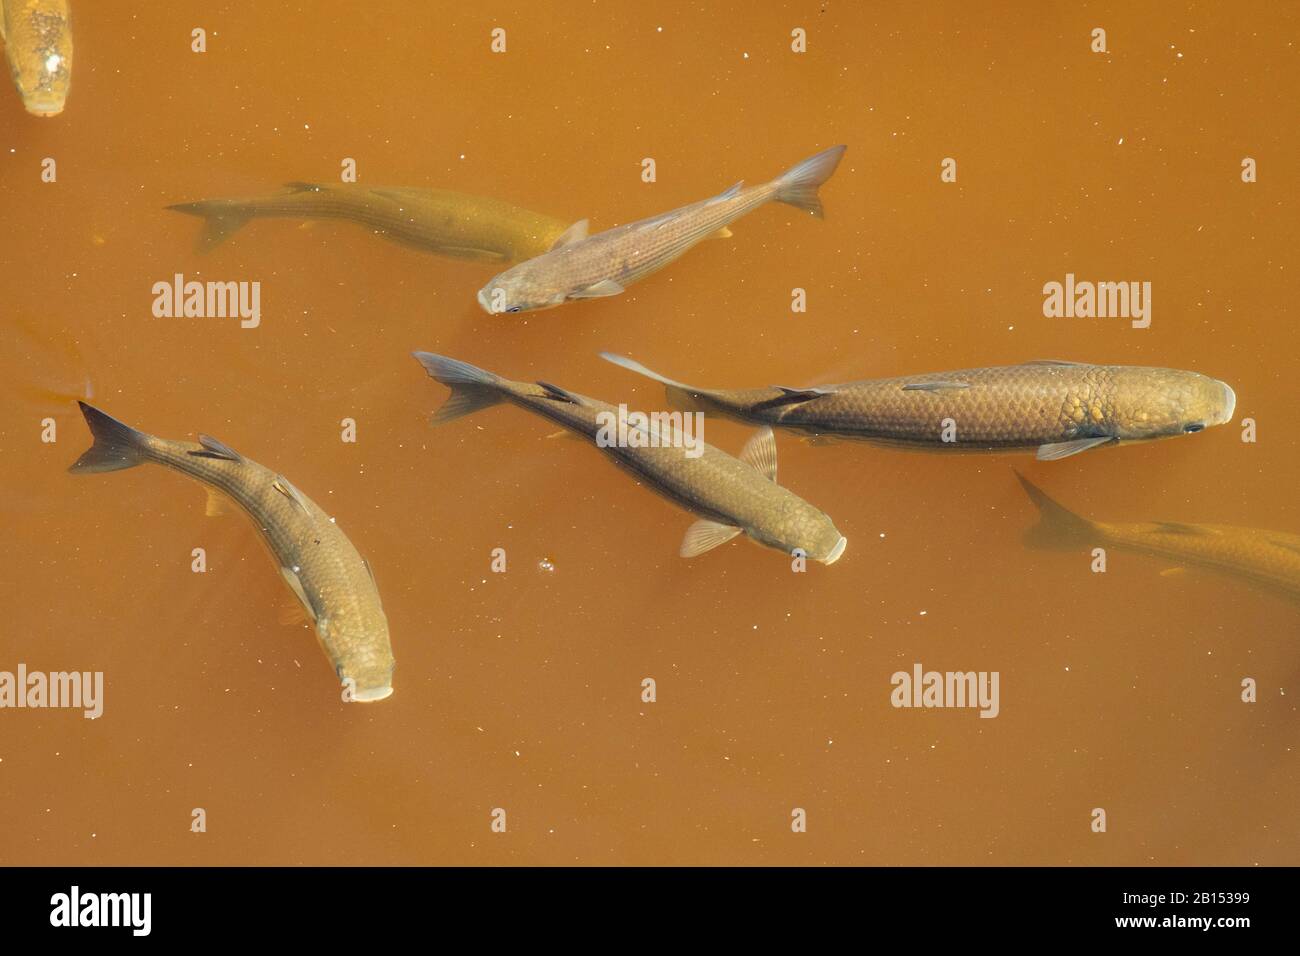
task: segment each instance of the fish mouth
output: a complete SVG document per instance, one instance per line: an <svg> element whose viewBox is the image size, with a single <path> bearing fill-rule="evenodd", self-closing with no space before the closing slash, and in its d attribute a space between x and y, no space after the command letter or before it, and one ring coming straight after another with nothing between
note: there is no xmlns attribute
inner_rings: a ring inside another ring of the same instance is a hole
<svg viewBox="0 0 1300 956"><path fill-rule="evenodd" d="M830 565L836 562L842 555L847 545L847 537L841 536L836 544L822 561L826 565Z"/></svg>
<svg viewBox="0 0 1300 956"><path fill-rule="evenodd" d="M489 303L487 295L487 287L479 290L477 294L477 300L483 310L489 314L494 314L493 310Z"/></svg>
<svg viewBox="0 0 1300 956"><path fill-rule="evenodd" d="M382 700L392 695L394 688L390 685L358 689L354 693L351 699L355 702L373 702Z"/></svg>
<svg viewBox="0 0 1300 956"><path fill-rule="evenodd" d="M65 103L61 100L50 100L24 101L24 106L27 112L31 115L48 118L60 115L64 110Z"/></svg>
<svg viewBox="0 0 1300 956"><path fill-rule="evenodd" d="M1236 408L1236 398L1235 391L1227 383L1219 382L1224 392L1224 399L1225 405L1221 423L1227 423L1231 421Z"/></svg>

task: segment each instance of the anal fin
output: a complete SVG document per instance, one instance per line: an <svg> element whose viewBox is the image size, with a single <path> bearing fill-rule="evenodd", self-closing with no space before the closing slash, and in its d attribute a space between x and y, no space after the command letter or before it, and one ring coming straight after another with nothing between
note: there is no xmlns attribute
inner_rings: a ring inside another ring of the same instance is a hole
<svg viewBox="0 0 1300 956"><path fill-rule="evenodd" d="M213 487L205 487L206 492L205 515L209 517L214 517L228 515L233 512L234 507L228 498Z"/></svg>

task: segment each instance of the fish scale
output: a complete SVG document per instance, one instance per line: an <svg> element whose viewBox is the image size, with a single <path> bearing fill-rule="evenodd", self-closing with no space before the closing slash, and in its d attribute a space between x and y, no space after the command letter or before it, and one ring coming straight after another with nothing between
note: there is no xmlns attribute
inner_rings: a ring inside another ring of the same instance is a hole
<svg viewBox="0 0 1300 956"><path fill-rule="evenodd" d="M500 262L519 261L543 254L570 228L563 221L495 199L430 188L290 183L284 192L262 198L205 200L172 205L167 208L206 219L199 245L207 251L218 245L252 218L284 218L308 220L345 220L363 225L382 237L425 252L475 260Z"/></svg>
<svg viewBox="0 0 1300 956"><path fill-rule="evenodd" d="M252 519L287 582L315 624L322 648L341 679L353 681L353 700L381 700L391 694L394 665L386 618L370 568L334 520L283 476L235 452L211 438L201 436L200 443L162 439L131 428L90 406L80 403L96 443L69 468L77 474L119 470L150 462L178 471L229 497Z"/></svg>
<svg viewBox="0 0 1300 956"><path fill-rule="evenodd" d="M1300 535L1277 531L1220 525L1161 522L1122 523L1094 521L1079 516L1054 500L1022 476L1016 476L1039 510L1041 522L1026 534L1029 545L1060 550L1105 546L1172 560L1177 566L1190 565L1230 574L1264 587L1294 601L1300 601Z"/></svg>
<svg viewBox="0 0 1300 956"><path fill-rule="evenodd" d="M844 551L845 541L826 514L775 481L775 448L770 429L762 429L739 459L702 441L699 457L688 456L675 426L661 431L661 448L614 444L601 445L597 440L606 421L618 419L619 407L549 385L511 381L459 361L420 351L415 356L434 379L452 387L452 396L433 420L438 424L502 401L509 401L589 439L602 452L643 481L646 486L717 527L700 529L700 521L688 533L683 553L692 557L743 532L756 541L788 553L800 548L808 558L831 563ZM696 532L710 532L708 547L687 548ZM773 474L760 471L760 464L770 464ZM754 461L746 457L754 449Z"/></svg>
<svg viewBox="0 0 1300 956"><path fill-rule="evenodd" d="M768 388L735 390L699 388L669 379L624 357L605 354L606 359L663 383L675 405L714 411L751 422L794 429L814 435L865 440L926 450L987 451L1039 449L1040 458L1059 458L1105 443L1169 437L1231 420L1236 396L1226 384L1198 373L1175 369L1046 361L871 380L807 389ZM951 426L954 440L944 441L945 429Z"/></svg>
<svg viewBox="0 0 1300 956"><path fill-rule="evenodd" d="M560 238L555 248L499 274L479 290L478 301L487 312L517 312L549 308L573 299L595 298L619 294L629 285L665 267L710 235L729 235L726 226L770 201L782 202L818 216L823 212L817 189L834 173L847 147L834 146L803 161L770 182L747 188L741 183L714 197L592 235L576 234Z"/></svg>

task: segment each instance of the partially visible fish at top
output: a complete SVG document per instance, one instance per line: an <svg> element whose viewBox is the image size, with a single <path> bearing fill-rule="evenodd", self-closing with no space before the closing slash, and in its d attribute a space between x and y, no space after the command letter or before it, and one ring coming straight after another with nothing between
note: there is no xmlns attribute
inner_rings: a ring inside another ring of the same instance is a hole
<svg viewBox="0 0 1300 956"><path fill-rule="evenodd" d="M856 439L915 450L951 453L1036 451L1039 460L1058 460L1098 447L1191 434L1230 421L1236 406L1235 392L1226 383L1196 372L1158 367L1097 365L1053 360L869 380L810 388L776 386L742 389L705 389L675 381L623 356L602 352L604 359L664 384L670 403L677 408L710 411L751 423L794 429L819 438Z"/></svg>
<svg viewBox="0 0 1300 956"><path fill-rule="evenodd" d="M29 113L41 117L55 117L63 111L70 86L73 48L68 0L0 0L0 37L4 42L6 56L14 82Z"/></svg>
<svg viewBox="0 0 1300 956"><path fill-rule="evenodd" d="M710 236L729 236L729 224L771 200L788 204L821 218L824 214L817 189L833 175L847 147L839 144L805 160L772 181L745 189L742 181L718 196L586 237L568 237L553 250L494 276L478 293L479 304L489 313L515 313L552 308L570 300L611 296L622 293L628 286L673 262L691 248Z"/></svg>
<svg viewBox="0 0 1300 956"><path fill-rule="evenodd" d="M204 218L205 226L198 243L200 250L207 252L226 241L235 231L253 218L282 218L304 220L346 220L361 224L385 239L428 253L500 264L525 260L545 253L561 240L568 241L586 234L586 222L569 223L495 199L433 188L368 186L357 184L321 184L294 182L277 194L257 198L204 200L170 205L168 209Z"/></svg>

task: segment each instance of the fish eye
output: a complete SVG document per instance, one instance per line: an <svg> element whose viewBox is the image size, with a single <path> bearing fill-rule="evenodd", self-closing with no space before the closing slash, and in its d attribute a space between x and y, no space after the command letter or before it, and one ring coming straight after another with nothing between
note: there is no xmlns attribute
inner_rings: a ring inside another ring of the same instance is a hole
<svg viewBox="0 0 1300 956"><path fill-rule="evenodd" d="M1185 433L1195 433L1204 429L1205 427L1204 423L1195 422L1185 425L1183 429Z"/></svg>
<svg viewBox="0 0 1300 956"><path fill-rule="evenodd" d="M505 311L508 313L517 313L523 310L521 306L514 306L506 309Z"/></svg>

